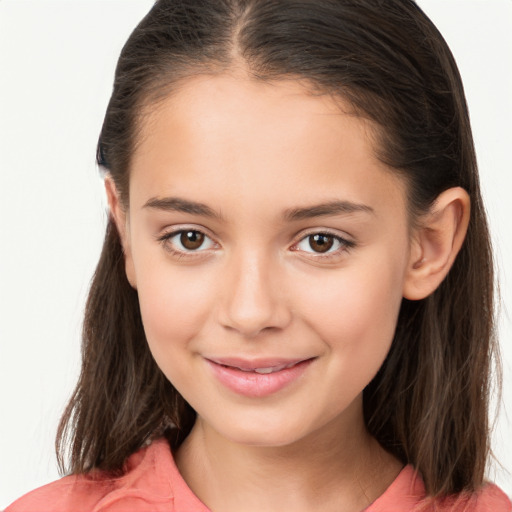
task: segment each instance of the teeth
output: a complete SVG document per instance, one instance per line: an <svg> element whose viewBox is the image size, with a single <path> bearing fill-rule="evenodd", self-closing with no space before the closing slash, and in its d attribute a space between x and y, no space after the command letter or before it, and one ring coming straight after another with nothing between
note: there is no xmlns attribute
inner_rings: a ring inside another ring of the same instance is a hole
<svg viewBox="0 0 512 512"><path fill-rule="evenodd" d="M293 367L298 363L294 362L286 365L281 365L273 367L267 367L250 369L244 368L237 368L238 370L246 372L254 372L260 374L268 374L276 372Z"/></svg>
<svg viewBox="0 0 512 512"><path fill-rule="evenodd" d="M253 371L260 374L269 374L276 371L280 371L279 370L278 368L268 367L270 368L257 368Z"/></svg>
<svg viewBox="0 0 512 512"><path fill-rule="evenodd" d="M271 373L280 371L286 368L288 368L292 366L293 365L281 365L276 367L258 368L254 369L254 372L261 374L269 374Z"/></svg>

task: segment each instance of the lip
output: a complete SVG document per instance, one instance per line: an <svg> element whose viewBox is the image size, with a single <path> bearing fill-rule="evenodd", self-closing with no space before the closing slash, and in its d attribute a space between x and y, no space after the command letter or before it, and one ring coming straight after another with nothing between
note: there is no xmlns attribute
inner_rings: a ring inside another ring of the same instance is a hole
<svg viewBox="0 0 512 512"><path fill-rule="evenodd" d="M301 377L315 358L303 359L264 358L248 360L237 358L204 358L216 378L220 383L235 393L249 397L263 397L271 395L290 385ZM258 373L256 369L262 369L271 373Z"/></svg>

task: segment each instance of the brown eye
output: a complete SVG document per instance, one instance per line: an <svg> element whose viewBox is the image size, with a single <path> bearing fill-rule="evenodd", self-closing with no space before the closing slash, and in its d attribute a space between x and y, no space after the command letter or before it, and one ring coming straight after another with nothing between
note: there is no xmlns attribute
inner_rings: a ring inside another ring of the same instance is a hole
<svg viewBox="0 0 512 512"><path fill-rule="evenodd" d="M300 251L307 254L311 257L326 257L340 257L345 253L346 253L356 245L355 243L340 236L321 231L315 233L307 234L291 249Z"/></svg>
<svg viewBox="0 0 512 512"><path fill-rule="evenodd" d="M330 250L333 246L335 241L335 237L331 235L325 234L316 234L308 236L308 240L310 248L314 251L320 253L324 253Z"/></svg>
<svg viewBox="0 0 512 512"><path fill-rule="evenodd" d="M180 236L180 242L183 247L188 250L195 250L201 247L204 242L205 238L204 234L198 231L183 231Z"/></svg>
<svg viewBox="0 0 512 512"><path fill-rule="evenodd" d="M209 236L200 230L196 229L178 229L172 232L163 234L158 239L164 249L171 254L180 258L198 256L202 254L211 254L211 249L218 249L219 247Z"/></svg>

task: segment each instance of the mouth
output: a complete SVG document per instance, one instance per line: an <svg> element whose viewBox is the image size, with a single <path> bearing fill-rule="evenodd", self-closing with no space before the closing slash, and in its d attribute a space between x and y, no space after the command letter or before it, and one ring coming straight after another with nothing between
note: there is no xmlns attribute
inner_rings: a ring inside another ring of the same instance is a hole
<svg viewBox="0 0 512 512"><path fill-rule="evenodd" d="M272 359L244 360L236 358L206 358L205 360L219 382L233 392L250 397L263 397L276 393L301 378L316 357L304 359Z"/></svg>
<svg viewBox="0 0 512 512"><path fill-rule="evenodd" d="M268 374L278 372L292 367L305 361L301 359L293 360L285 362L276 360L263 360L251 362L239 360L241 361L222 359L213 359L212 362L221 366L236 369L245 372L254 372L260 374Z"/></svg>

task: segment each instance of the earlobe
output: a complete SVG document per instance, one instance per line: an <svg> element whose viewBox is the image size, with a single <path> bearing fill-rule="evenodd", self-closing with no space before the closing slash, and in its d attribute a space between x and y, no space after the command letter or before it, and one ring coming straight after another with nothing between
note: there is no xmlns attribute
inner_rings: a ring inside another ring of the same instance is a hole
<svg viewBox="0 0 512 512"><path fill-rule="evenodd" d="M447 190L440 194L428 213L420 218L411 243L411 249L409 262L404 284L403 297L412 300L420 300L434 292L444 279L452 266L465 238L470 216L470 198L466 191L458 186Z"/></svg>
<svg viewBox="0 0 512 512"><path fill-rule="evenodd" d="M118 190L111 176L107 176L105 179L105 187L108 204L109 206L110 216L116 227L120 238L125 260L125 269L127 278L131 286L136 289L136 282L130 240L128 231L127 218L126 213L121 203Z"/></svg>

